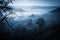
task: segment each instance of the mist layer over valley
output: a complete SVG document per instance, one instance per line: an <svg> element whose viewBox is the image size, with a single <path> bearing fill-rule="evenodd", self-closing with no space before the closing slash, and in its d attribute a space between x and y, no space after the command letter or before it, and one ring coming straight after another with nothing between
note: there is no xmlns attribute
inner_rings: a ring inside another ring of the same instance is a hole
<svg viewBox="0 0 60 40"><path fill-rule="evenodd" d="M6 40L4 39L9 40L56 40L60 39L59 35L60 37L60 1L59 3L60 0L56 1L58 0L15 0L13 3L12 0L7 1L9 0L2 0L4 1L0 0L0 37L2 40ZM12 3L9 3L10 2Z"/></svg>

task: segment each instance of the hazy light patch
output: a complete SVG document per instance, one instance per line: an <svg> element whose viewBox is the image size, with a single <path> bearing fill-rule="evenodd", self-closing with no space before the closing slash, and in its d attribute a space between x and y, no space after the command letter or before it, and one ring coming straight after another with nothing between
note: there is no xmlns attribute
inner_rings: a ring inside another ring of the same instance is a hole
<svg viewBox="0 0 60 40"><path fill-rule="evenodd" d="M42 15L47 12L47 10L41 9L31 9L27 10L18 12L17 11L14 13L8 16L17 17L21 17L19 16L27 17L33 15L31 14L36 15ZM23 8L23 10L24 10L24 9Z"/></svg>
<svg viewBox="0 0 60 40"><path fill-rule="evenodd" d="M20 20L18 19L22 20L26 19L30 16L33 15L42 15L46 13L48 11L41 9L30 9L32 10L28 10L20 12L16 12L12 14L11 14L7 17L13 17L15 21L16 20Z"/></svg>
<svg viewBox="0 0 60 40"><path fill-rule="evenodd" d="M42 15L46 13L48 11L50 11L45 9L46 10L42 9L38 8L40 9L33 9L30 7L35 6L49 6L51 5L44 3L46 2L39 2L41 3L37 2L31 2L33 1L29 2L28 0L22 0L24 1L19 2L21 1L16 1L12 3L14 4L8 4L16 8L19 8L15 10L18 10L19 9L18 13L17 11L14 13L10 15L9 16L9 17L13 17L15 19L13 20L25 19L32 15ZM20 10L21 7L22 10Z"/></svg>
<svg viewBox="0 0 60 40"><path fill-rule="evenodd" d="M49 4L41 3L34 3L30 2L32 3L27 2L23 2L19 3L21 2L17 2L15 3L11 6L16 6L14 7L19 6L47 6L45 5L50 6Z"/></svg>
<svg viewBox="0 0 60 40"><path fill-rule="evenodd" d="M21 7L26 6L50 6L52 5L45 3L47 2L41 2L43 1L39 2L31 1L27 0L24 0L20 1L14 1L13 4L9 4L12 6L17 7L18 6L20 7L23 6Z"/></svg>

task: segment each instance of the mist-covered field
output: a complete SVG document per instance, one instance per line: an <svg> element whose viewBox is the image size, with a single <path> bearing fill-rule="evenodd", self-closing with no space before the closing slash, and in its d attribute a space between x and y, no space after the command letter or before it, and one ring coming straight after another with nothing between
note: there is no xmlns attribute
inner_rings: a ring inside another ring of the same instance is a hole
<svg viewBox="0 0 60 40"><path fill-rule="evenodd" d="M43 18L44 20L47 21L47 24L51 21L53 20L58 20L55 18L55 15L52 13L49 12L52 11L59 7L51 7L49 6L47 7L46 5L45 7L33 6L33 7L24 8L24 7L20 8L18 7L18 8L15 8L14 13L10 15L7 16L8 18L8 20L12 22L12 24L16 24L16 25L14 25L14 27L17 26L18 24L23 24L26 25L29 23L26 24L26 22L27 22L29 21L32 20L32 23L35 25L36 22L39 18ZM12 21L14 21L13 23ZM10 19L12 19L10 20ZM11 20L13 20L11 21ZM33 28L33 27L32 27Z"/></svg>

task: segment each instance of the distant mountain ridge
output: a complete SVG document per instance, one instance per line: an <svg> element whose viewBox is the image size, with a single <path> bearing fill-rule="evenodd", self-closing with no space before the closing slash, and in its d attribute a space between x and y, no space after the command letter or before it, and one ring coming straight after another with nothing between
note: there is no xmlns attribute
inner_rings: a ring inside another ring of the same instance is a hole
<svg viewBox="0 0 60 40"><path fill-rule="evenodd" d="M60 13L60 7L55 9L49 12L53 13Z"/></svg>

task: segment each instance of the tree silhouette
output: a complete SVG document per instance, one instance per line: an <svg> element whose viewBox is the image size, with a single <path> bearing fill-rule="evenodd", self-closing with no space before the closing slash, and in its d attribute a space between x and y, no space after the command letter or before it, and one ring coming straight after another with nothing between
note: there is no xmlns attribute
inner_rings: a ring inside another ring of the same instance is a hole
<svg viewBox="0 0 60 40"><path fill-rule="evenodd" d="M12 10L12 7L11 7L7 4L12 3L12 0L0 0L0 23L2 23L5 19L6 23L8 21L6 20L8 15L11 14ZM9 13L7 15L7 10ZM6 15L2 15L5 13L6 13Z"/></svg>
<svg viewBox="0 0 60 40"><path fill-rule="evenodd" d="M36 23L41 29L43 25L44 27L45 23L44 18L38 18L38 21L37 19Z"/></svg>

